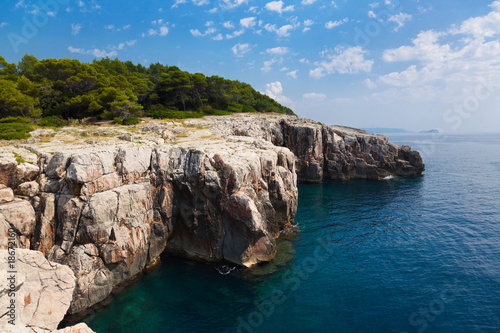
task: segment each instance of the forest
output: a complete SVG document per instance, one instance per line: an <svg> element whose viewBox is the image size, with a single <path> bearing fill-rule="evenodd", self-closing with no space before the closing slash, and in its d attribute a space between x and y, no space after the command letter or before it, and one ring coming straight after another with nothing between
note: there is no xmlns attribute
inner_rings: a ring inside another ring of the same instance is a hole
<svg viewBox="0 0 500 333"><path fill-rule="evenodd" d="M117 59L102 58L91 63L83 63L75 59L51 59L38 60L35 56L26 54L17 64L9 63L0 55L0 119L0 124L9 123L8 119L29 119L32 124L52 122L62 123L70 119L81 119L114 120L120 123L124 120L138 117L169 118L179 118L200 117L204 115L219 115L243 112L268 112L293 114L293 110L281 105L271 98L255 90L248 84L235 80L229 80L219 76L206 76L201 73L191 74L176 67L155 63L148 67L128 61L124 62Z"/></svg>

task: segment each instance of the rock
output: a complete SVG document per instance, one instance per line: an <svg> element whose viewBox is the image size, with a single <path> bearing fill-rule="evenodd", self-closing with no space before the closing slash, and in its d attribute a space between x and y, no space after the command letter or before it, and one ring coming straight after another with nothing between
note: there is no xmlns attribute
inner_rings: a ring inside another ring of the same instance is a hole
<svg viewBox="0 0 500 333"><path fill-rule="evenodd" d="M34 208L32 206L28 201L17 199L17 200L7 203L0 204L0 218L15 229L24 248L30 249L30 240L34 233L36 224L36 220Z"/></svg>
<svg viewBox="0 0 500 333"><path fill-rule="evenodd" d="M90 307L106 299L109 295L113 287L113 274L105 266L102 260L98 255L98 250L96 246L91 243L86 245L77 245L73 246L68 255L57 245L52 248L48 256L49 260L52 260L56 262L63 263L71 268L74 273L76 280L76 285L70 307L68 313L72 314L77 313Z"/></svg>
<svg viewBox="0 0 500 333"><path fill-rule="evenodd" d="M46 256L47 256L51 248L55 245L56 227L56 201L54 193L40 193L40 204L36 212L37 218L37 229L35 235L35 239L33 248L41 252Z"/></svg>
<svg viewBox="0 0 500 333"><path fill-rule="evenodd" d="M39 168L35 165L27 163L18 164L13 157L7 160L0 158L0 184L3 184L13 189L17 188L19 184L30 181L35 180L39 173Z"/></svg>
<svg viewBox="0 0 500 333"><path fill-rule="evenodd" d="M21 184L17 187L16 194L24 196L33 197L38 194L40 185L35 181L30 181L32 182L26 182Z"/></svg>
<svg viewBox="0 0 500 333"><path fill-rule="evenodd" d="M0 203L10 202L14 200L14 194L12 189L2 184L0 184Z"/></svg>
<svg viewBox="0 0 500 333"><path fill-rule="evenodd" d="M79 323L79 324L69 327L65 327L65 328L54 331L53 333L96 333L91 329L84 323Z"/></svg>
<svg viewBox="0 0 500 333"><path fill-rule="evenodd" d="M41 136L50 135L55 133L55 130L51 129L36 129L36 130L29 132L31 136L32 137L36 137Z"/></svg>
<svg viewBox="0 0 500 333"><path fill-rule="evenodd" d="M41 252L22 249L16 249L15 273L7 273L11 270L4 259L0 261L0 294L4 295L0 299L0 305L4 310L9 306L11 299L15 301L16 311L15 325L8 324L9 316L3 316L0 320L0 332L50 332L56 330L59 323L63 318L70 305L75 284L75 278L73 272L69 267L48 261ZM10 289L10 281L15 285L15 297L9 297L7 293ZM0 257L7 258L7 251L0 249Z"/></svg>
<svg viewBox="0 0 500 333"><path fill-rule="evenodd" d="M45 173L49 178L58 179L64 178L72 154L68 152L55 152L48 163L45 169Z"/></svg>
<svg viewBox="0 0 500 333"><path fill-rule="evenodd" d="M75 275L76 284L68 312L77 313L106 299L114 287L133 279L164 252L213 263L230 262L247 267L274 259L277 249L276 240L282 231L290 227L297 210L298 199L297 182L319 182L323 180L377 179L390 175L412 176L421 174L424 167L419 154L408 147L391 144L386 137L342 126L326 126L309 120L286 116L250 115L243 114L224 117L210 117L165 125L154 121L141 126L141 140L125 141L116 137L125 133L121 128L105 140L94 140L91 147L81 142L58 146L56 139L45 147L41 142L22 149L23 156L34 157L28 150L38 153L38 167L25 163L18 166L11 147L0 148L0 181L9 187L0 188L0 234L12 236L16 247L38 249L52 261L69 266ZM27 200L15 199L12 189L25 196ZM175 145L165 145L163 139L177 139ZM1 237L0 248L7 248L7 237Z"/></svg>

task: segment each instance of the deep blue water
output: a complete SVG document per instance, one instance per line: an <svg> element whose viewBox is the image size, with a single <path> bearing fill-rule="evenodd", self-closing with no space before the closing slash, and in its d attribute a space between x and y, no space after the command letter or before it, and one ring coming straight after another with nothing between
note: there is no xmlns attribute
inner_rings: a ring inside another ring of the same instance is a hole
<svg viewBox="0 0 500 333"><path fill-rule="evenodd" d="M112 303L86 319L86 323L97 332L276 332L500 332L500 135L458 136L433 139L429 135L410 136L391 136L391 142L410 145L423 151L426 168L425 176L413 179L397 179L375 182L360 181L300 186L297 222L301 232L284 236L280 244L280 257L272 264L253 270L237 269L223 276L214 267L165 257L161 266L115 297Z"/></svg>

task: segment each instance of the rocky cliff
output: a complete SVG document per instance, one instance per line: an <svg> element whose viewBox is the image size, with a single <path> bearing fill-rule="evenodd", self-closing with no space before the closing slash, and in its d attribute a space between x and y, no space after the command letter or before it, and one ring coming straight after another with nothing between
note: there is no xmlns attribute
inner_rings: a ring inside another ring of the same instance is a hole
<svg viewBox="0 0 500 333"><path fill-rule="evenodd" d="M276 240L280 232L293 221L298 203L297 180L315 182L325 179L344 180L357 178L376 179L391 175L413 176L423 172L423 165L418 153L388 142L387 138L348 128L322 125L311 121L289 117L267 116L233 116L229 117L212 117L182 122L146 122L135 127L67 128L51 133L43 133L28 141L3 147L0 152L0 180L5 186L0 189L0 232L3 236L12 227L15 231L14 241L17 247L39 251L51 261L68 266L75 276L75 287L68 313L77 313L105 299L114 287L133 278L165 252L210 262L230 262L246 266L272 260L276 250ZM0 248L6 248L7 240L0 237Z"/></svg>

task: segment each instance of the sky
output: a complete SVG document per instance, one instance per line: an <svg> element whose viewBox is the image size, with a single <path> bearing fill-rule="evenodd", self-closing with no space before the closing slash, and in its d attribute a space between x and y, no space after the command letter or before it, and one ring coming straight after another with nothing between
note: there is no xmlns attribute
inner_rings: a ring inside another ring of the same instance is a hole
<svg viewBox="0 0 500 333"><path fill-rule="evenodd" d="M166 65L175 65L183 70L219 76L249 83L257 90L292 108L297 115L329 124L336 124L362 128L387 127L417 131L435 129L448 133L481 132L500 132L500 0L374 0L366 1L342 0L332 1L310 0L289 1L225 0L114 1L96 0L17 0L3 4L0 16L0 53L8 62L17 63L26 52L40 58L75 58L87 63L105 56L146 65L159 62Z"/></svg>

